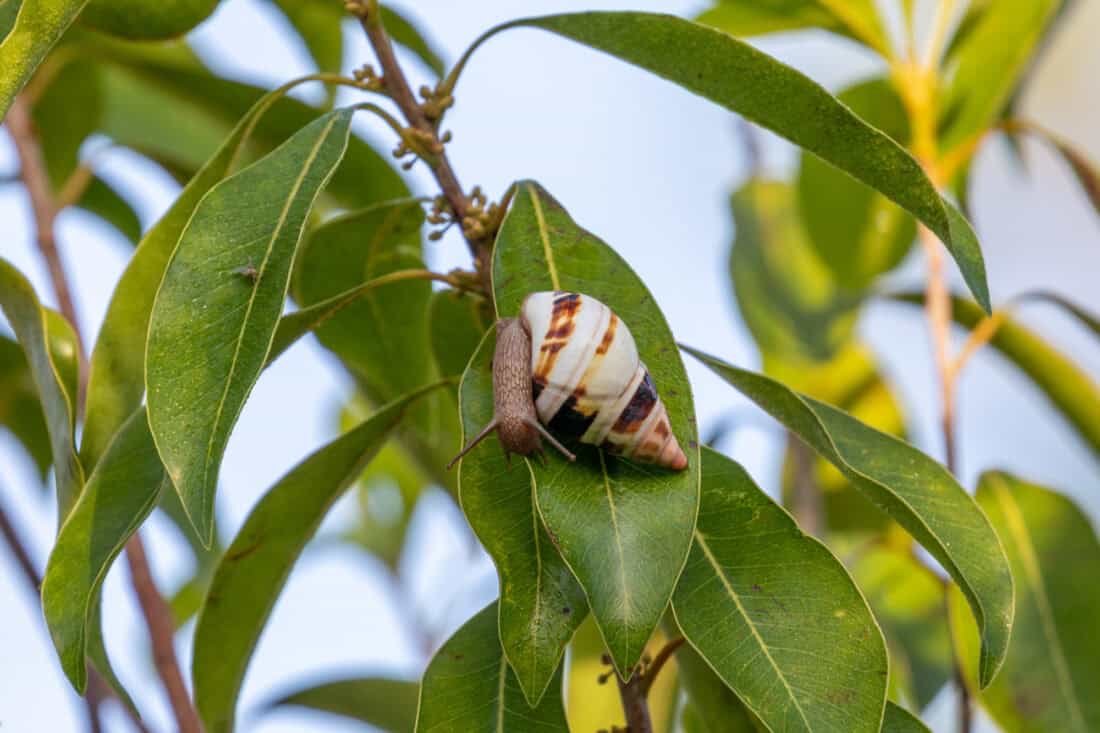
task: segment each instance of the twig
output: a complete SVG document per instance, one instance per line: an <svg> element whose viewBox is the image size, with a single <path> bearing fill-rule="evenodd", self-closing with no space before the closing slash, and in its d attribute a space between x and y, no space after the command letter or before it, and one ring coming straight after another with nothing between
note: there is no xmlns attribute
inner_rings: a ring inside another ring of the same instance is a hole
<svg viewBox="0 0 1100 733"><path fill-rule="evenodd" d="M492 241L486 237L480 238L472 237L466 229L472 206L471 198L465 193L448 158L438 131L416 99L405 75L395 55L392 44L382 24L377 0L355 1L347 3L349 10L357 15L382 69L382 84L387 94L397 106L408 123L426 142L433 154L425 159L456 218L463 226L463 232L485 286L486 293L491 295L490 270Z"/></svg>
<svg viewBox="0 0 1100 733"><path fill-rule="evenodd" d="M180 733L201 733L202 727L183 680L173 644L174 628L170 609L156 588L148 563L143 543L139 533L135 533L127 544L126 555L130 571L132 584L138 599L152 641L154 664L166 690Z"/></svg>
<svg viewBox="0 0 1100 733"><path fill-rule="evenodd" d="M642 693L647 696L663 667L667 662L686 641L685 637L681 636L677 636L666 643L658 653L646 670L642 678Z"/></svg>
<svg viewBox="0 0 1100 733"><path fill-rule="evenodd" d="M48 267L52 284L62 313L72 326L76 339L81 366L79 384L78 413L82 410L87 379L87 365L81 332L67 277L57 247L54 227L59 208L53 193L27 99L20 94L9 109L6 120L20 160L22 177L30 198L34 216L38 248ZM184 684L173 647L174 629L170 612L154 583L140 536L136 533L127 545L126 553L131 569L131 583L139 599L151 639L158 672L175 712L177 728L185 733L201 733L201 726Z"/></svg>
<svg viewBox="0 0 1100 733"><path fill-rule="evenodd" d="M628 682L623 682L618 673L614 675L618 685L627 727L628 733L653 733L647 698L642 674L636 672Z"/></svg>

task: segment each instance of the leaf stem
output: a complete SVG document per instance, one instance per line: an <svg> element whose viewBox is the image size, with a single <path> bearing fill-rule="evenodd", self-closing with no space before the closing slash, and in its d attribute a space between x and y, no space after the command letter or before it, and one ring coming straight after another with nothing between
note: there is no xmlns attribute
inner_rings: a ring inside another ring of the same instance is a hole
<svg viewBox="0 0 1100 733"><path fill-rule="evenodd" d="M33 123L29 101L21 95L14 100L6 119L20 161L22 178L32 204L38 248L47 264L52 284L62 313L72 326L80 359L78 414L83 410L87 381L87 360L71 290L55 237L56 218L59 210L48 175L39 140ZM144 546L139 534L135 533L125 549L131 570L131 583L140 601L150 636L159 673L173 706L179 730L185 733L202 733L198 717L190 700L174 652L173 642L174 632L170 611L160 594L150 573ZM108 689L104 683L99 689Z"/></svg>
<svg viewBox="0 0 1100 733"><path fill-rule="evenodd" d="M642 676L642 690L643 694L648 695L659 674L664 666L686 641L685 637L681 635L670 639L659 651Z"/></svg>
<svg viewBox="0 0 1100 733"><path fill-rule="evenodd" d="M428 144L428 149L440 151L426 161L457 220L463 224L463 233L475 261L476 268L481 275L486 296L491 298L491 258L492 244L491 233L483 237L473 237L468 233L466 223L472 207L472 200L464 191L449 160L436 127L416 100L404 72L397 59L390 39L385 30L376 0L365 3L349 3L349 8L357 15L381 67L384 88L408 123Z"/></svg>

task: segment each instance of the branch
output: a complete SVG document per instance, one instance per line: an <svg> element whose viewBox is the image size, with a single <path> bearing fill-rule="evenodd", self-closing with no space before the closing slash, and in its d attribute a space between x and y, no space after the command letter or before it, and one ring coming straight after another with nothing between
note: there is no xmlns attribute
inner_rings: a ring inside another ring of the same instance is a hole
<svg viewBox="0 0 1100 733"><path fill-rule="evenodd" d="M68 281L55 238L55 222L59 210L46 169L40 143L31 116L30 102L20 94L9 109L6 120L19 157L22 175L33 209L38 248L47 265L61 312L70 323L76 336L80 363L78 413L82 411L87 381L87 364L81 332ZM190 700L175 655L173 645L174 629L170 612L154 583L140 536L136 533L127 545L126 552L131 570L131 582L139 600L152 642L157 669L176 715L177 728L185 733L202 733L198 717Z"/></svg>
<svg viewBox="0 0 1100 733"><path fill-rule="evenodd" d="M618 674L614 675L618 685L627 727L628 733L653 733L652 723L650 717L643 676L637 669L629 682L623 682Z"/></svg>

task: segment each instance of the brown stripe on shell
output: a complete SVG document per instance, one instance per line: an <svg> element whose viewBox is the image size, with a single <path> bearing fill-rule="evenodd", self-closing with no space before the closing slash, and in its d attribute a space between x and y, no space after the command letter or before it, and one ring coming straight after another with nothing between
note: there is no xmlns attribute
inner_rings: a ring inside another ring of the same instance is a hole
<svg viewBox="0 0 1100 733"><path fill-rule="evenodd" d="M562 293L553 300L552 314L547 331L539 343L539 356L534 369L534 378L547 381L552 372L560 351L565 348L575 329L575 320L581 306L581 295L574 293Z"/></svg>
<svg viewBox="0 0 1100 733"><path fill-rule="evenodd" d="M658 397L655 386L648 371L630 401L620 415L612 428L612 432L622 434L631 434L637 431L648 417L658 401Z"/></svg>
<svg viewBox="0 0 1100 733"><path fill-rule="evenodd" d="M600 356L607 354L614 340L619 318L611 311L608 326L602 338L599 346L597 347L596 354Z"/></svg>

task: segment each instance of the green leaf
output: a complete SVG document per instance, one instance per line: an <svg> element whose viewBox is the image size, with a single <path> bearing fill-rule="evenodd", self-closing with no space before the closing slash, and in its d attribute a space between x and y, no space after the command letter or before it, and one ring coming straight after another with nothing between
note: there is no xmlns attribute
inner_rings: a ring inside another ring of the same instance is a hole
<svg viewBox="0 0 1100 733"><path fill-rule="evenodd" d="M877 276L894 268L908 252L916 236L916 227L912 218L889 200L814 156L803 152L798 180L799 206L810 244L841 287L858 291L868 288ZM892 84L886 78L874 78L849 87L838 94L838 100L847 105L862 118L903 145L909 138L907 113Z"/></svg>
<svg viewBox="0 0 1100 733"><path fill-rule="evenodd" d="M497 567L500 582L499 627L502 647L529 704L537 705L557 673L565 648L589 610L584 591L565 565L540 519L535 499L535 477L527 457L511 462L492 441L483 442L463 459L459 468L459 497L469 523ZM464 374L458 395L463 427L463 443L476 434L493 418L492 360L496 336L488 333Z"/></svg>
<svg viewBox="0 0 1100 733"><path fill-rule="evenodd" d="M1004 473L990 472L981 477L976 497L1005 543L1016 581L1016 622L1004 667L992 685L980 694L982 703L1006 733L1057 731L1084 733L1100 729L1100 699L1094 694L1100 683L1095 659L1100 658L1100 636L1096 635L1095 620L1100 614L1100 592L1096 580L1096 568L1100 566L1100 544L1087 516L1067 498L1055 492ZM972 649L974 631L955 613L951 616L957 639Z"/></svg>
<svg viewBox="0 0 1100 733"><path fill-rule="evenodd" d="M677 622L689 642L756 716L774 730L857 732L878 732L886 696L888 663L885 644L870 609L841 563L821 543L802 532L792 518L761 491L737 463L709 449L703 449L702 503L691 553L671 603Z"/></svg>
<svg viewBox="0 0 1100 733"><path fill-rule="evenodd" d="M673 432L688 457L689 468L681 473L645 467L605 454L594 446L578 446L576 465L550 454L546 465L533 465L538 510L559 552L582 585L618 672L628 677L665 610L690 546L699 497L697 437L690 387L670 329L648 290L623 259L595 236L576 225L559 203L534 182L519 182L513 203L495 242L493 280L498 316L517 316L523 299L532 292L552 290L580 291L607 304L630 330L668 413Z"/></svg>
<svg viewBox="0 0 1100 733"><path fill-rule="evenodd" d="M54 465L58 499L59 523L64 520L80 492L84 482L83 470L75 452L74 432L76 392L73 365L77 359L78 348L72 331L60 316L42 306L29 281L7 260L0 258L0 308L8 320L25 354L41 407L46 419Z"/></svg>
<svg viewBox="0 0 1100 733"><path fill-rule="evenodd" d="M229 434L266 360L285 299L294 257L313 202L332 174L346 147L353 108L320 117L262 160L212 188L201 201L169 261L151 313L146 362L149 424L164 464L200 537L209 540L213 530L214 497L221 460Z"/></svg>
<svg viewBox="0 0 1100 733"><path fill-rule="evenodd" d="M701 23L715 27L734 36L749 36L812 28L822 28L863 42L883 55L890 56L890 46L886 32L873 0L718 0L717 4L700 15L697 20Z"/></svg>
<svg viewBox="0 0 1100 733"><path fill-rule="evenodd" d="M461 377L471 358L476 351L488 326L489 313L484 299L452 290L443 290L433 293L429 309L429 334L433 352L440 375Z"/></svg>
<svg viewBox="0 0 1100 733"><path fill-rule="evenodd" d="M23 352L18 343L0 335L0 426L8 429L24 448L38 469L40 479L45 482L52 461L50 438L42 408L39 403L35 384Z"/></svg>
<svg viewBox="0 0 1100 733"><path fill-rule="evenodd" d="M0 121L4 118L15 97L27 83L38 66L84 6L87 0L23 0L9 32L0 44ZM7 21L10 17L11 0L0 11L0 19Z"/></svg>
<svg viewBox="0 0 1100 733"><path fill-rule="evenodd" d="M377 453L411 401L423 394L424 388L387 405L354 429L311 454L279 480L257 503L220 562L195 628L192 670L196 705L209 733L223 733L233 730L236 704L243 678L260 634L294 564L334 503L353 482Z"/></svg>
<svg viewBox="0 0 1100 733"><path fill-rule="evenodd" d="M980 678L983 687L988 685L1002 664L1007 648L1013 616L1012 576L999 539L973 499L940 464L900 440L870 428L840 410L794 392L774 380L733 366L685 346L686 350L786 426L842 471L855 486L903 527L938 560L962 589L982 630Z"/></svg>
<svg viewBox="0 0 1100 733"><path fill-rule="evenodd" d="M152 4L146 0L91 0L80 17L81 23L112 35L135 40L163 40L182 36L212 14L217 6L219 0L160 0Z"/></svg>
<svg viewBox="0 0 1100 733"><path fill-rule="evenodd" d="M58 71L38 77L49 81L35 98L32 113L48 175L54 191L59 193L80 162L80 149L87 138L95 132L102 114L99 72L94 65L72 61L64 63L64 53L59 53L60 60ZM73 109L79 109L81 114L73 114Z"/></svg>
<svg viewBox="0 0 1100 733"><path fill-rule="evenodd" d="M1100 456L1100 389L1089 375L1070 358L1033 332L1000 310L996 316L999 325L989 344L1028 376L1050 403L1077 432L1094 454ZM970 301L956 297L952 299L954 322L972 330L982 323L985 315ZM900 294L895 299L915 304L923 303L922 294Z"/></svg>
<svg viewBox="0 0 1100 733"><path fill-rule="evenodd" d="M1028 62L1060 4L1060 0L991 0L967 29L966 38L957 45L948 61L946 72L947 81L941 92L941 146L946 153L969 142L995 122L1007 105Z"/></svg>
<svg viewBox="0 0 1100 733"><path fill-rule="evenodd" d="M318 327L316 334L322 345L334 352L349 369L370 403L380 405L418 386L438 378L429 340L428 311L432 296L431 284L424 280L406 280L370 288ZM378 278L405 270L423 269L419 234L424 212L416 200L405 199L382 203L329 220L309 234L298 259L294 276L294 297L304 309L312 307ZM454 491L455 475L443 469L458 446L458 421L454 398L440 392L414 407L399 436L404 447L435 482Z"/></svg>
<svg viewBox="0 0 1100 733"><path fill-rule="evenodd" d="M769 729L762 724L698 653L686 644L676 652L676 664L687 695L687 705L684 712L685 728L695 733L768 733Z"/></svg>
<svg viewBox="0 0 1100 733"><path fill-rule="evenodd" d="M91 181L75 205L79 208L99 218L111 226L133 245L137 245L142 237L142 224L132 204L115 189L111 184L96 175Z"/></svg>
<svg viewBox="0 0 1100 733"><path fill-rule="evenodd" d="M200 201L211 188L231 172L239 159L246 132L274 95L268 95L248 111L221 146L188 184L170 208L143 238L116 286L90 360L85 426L82 434L81 457L86 466L94 466L116 430L141 403L144 392L144 375L146 344L150 315L157 289L161 282L170 257Z"/></svg>
<svg viewBox="0 0 1100 733"><path fill-rule="evenodd" d="M277 9L291 25L305 46L313 60L316 69L320 71L339 72L343 62L343 35L341 22L346 11L340 4L313 0L270 0L270 5Z"/></svg>
<svg viewBox="0 0 1100 733"><path fill-rule="evenodd" d="M4 40L13 28L23 0L0 0L0 43Z"/></svg>
<svg viewBox="0 0 1100 733"><path fill-rule="evenodd" d="M83 693L86 683L86 659L89 635L99 632L89 629L102 582L112 562L154 507L165 481L165 475L148 430L145 410L139 408L122 427L107 449L61 528L47 565L42 588L43 610L65 673L77 691Z"/></svg>
<svg viewBox="0 0 1100 733"><path fill-rule="evenodd" d="M887 702L886 711L881 729L882 733L930 733L929 729L915 716L893 703Z"/></svg>
<svg viewBox="0 0 1100 733"><path fill-rule="evenodd" d="M954 669L950 635L944 614L945 602L944 586L940 578L918 561L908 550L877 545L860 552L850 565L851 573L864 594L884 632L891 658L891 686L904 692L904 701L917 711L925 708L950 678Z"/></svg>
<svg viewBox="0 0 1100 733"><path fill-rule="evenodd" d="M303 688L282 697L272 703L272 708L299 707L330 713L360 721L392 733L414 733L419 691L419 685L415 682L373 677L334 680Z"/></svg>
<svg viewBox="0 0 1100 733"><path fill-rule="evenodd" d="M852 338L860 299L838 292L832 276L809 246L795 206L794 191L789 184L752 180L735 193L731 200L736 227L736 239L729 256L729 270L739 311L766 361L780 360L805 366L805 362L824 362Z"/></svg>
<svg viewBox="0 0 1100 733"><path fill-rule="evenodd" d="M382 20L387 32L394 41L407 49L416 56L439 77L443 76L445 69L444 64L438 52L422 33L412 22L388 5L383 5L382 10Z"/></svg>
<svg viewBox="0 0 1100 733"><path fill-rule="evenodd" d="M976 299L989 311L989 297L983 258L975 235L963 216L937 192L917 162L904 148L864 121L810 78L748 45L721 32L673 16L632 12L592 12L523 19L496 27L495 31L524 26L541 28L618 57L676 83L780 135L867 184L912 213L938 235L957 262Z"/></svg>
<svg viewBox="0 0 1100 733"><path fill-rule="evenodd" d="M467 622L436 652L425 672L422 682L416 726L417 733L466 733L491 730L497 733L568 733L561 695L561 671L555 675L552 692L544 696L538 707L530 708L499 644L496 603L492 603Z"/></svg>

